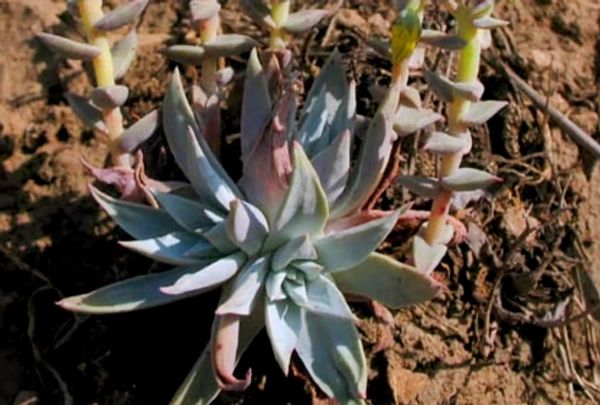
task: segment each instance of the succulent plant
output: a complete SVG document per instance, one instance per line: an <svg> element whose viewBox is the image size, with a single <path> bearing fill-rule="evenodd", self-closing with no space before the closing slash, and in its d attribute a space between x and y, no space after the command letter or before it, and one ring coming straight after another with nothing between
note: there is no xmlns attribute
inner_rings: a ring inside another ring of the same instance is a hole
<svg viewBox="0 0 600 405"><path fill-rule="evenodd" d="M456 69L456 82L431 71L426 71L424 76L430 87L442 101L447 103L448 132L433 132L423 148L441 157L440 167L437 178L418 176L408 176L400 179L400 184L419 195L434 199L428 221L413 241L413 257L416 266L427 274L433 270L444 256L446 251L446 246L452 238L452 230L448 223L448 215L452 201L456 193L470 193L476 196L480 195L478 191L500 181L498 177L479 169L460 167L463 156L470 152L472 143L469 127L482 124L508 104L502 101L479 101L485 89L477 77L479 71L481 50L485 44L485 33L492 28L506 25L506 22L491 17L494 6L494 0L482 0L470 5L450 1L446 2L450 11L457 21L458 29L456 37L463 45L460 49Z"/></svg>
<svg viewBox="0 0 600 405"><path fill-rule="evenodd" d="M67 93L65 96L73 111L86 125L105 136L111 154L113 167L102 169L97 168L84 161L84 166L96 178L106 183L112 184L118 188L124 199L135 201L142 200L146 183L166 191L171 189L170 185L146 178L143 172L143 163L140 158L136 159L135 150L156 131L160 121L158 111L153 111L125 129L121 107L126 101L129 95L129 90L125 85L115 83L124 77L134 60L138 45L135 28L111 46L107 33L134 23L147 6L149 0L132 0L106 13L102 10L103 0L72 0L67 3L69 12L79 23L85 34L86 43L47 33L38 33L37 37L51 50L59 56L91 63L93 70L96 87L91 90L88 97Z"/></svg>
<svg viewBox="0 0 600 405"><path fill-rule="evenodd" d="M415 268L373 251L393 228L401 211L361 210L383 174L394 137L393 122L400 90L394 85L365 132L355 165L351 164L355 110L354 84L347 84L338 53L333 55L316 79L296 123L296 95L293 87L282 75L275 55L264 70L254 50L247 66L241 124L242 178L236 183L230 178L205 141L202 117L195 117L184 93L180 75L175 71L163 105L163 125L175 160L191 184L173 193L154 192L159 208L118 200L91 187L94 197L122 229L135 239L121 245L158 261L177 266L165 272L135 277L89 293L64 299L58 304L69 310L94 314L105 314L138 310L166 304L222 286L221 300L216 311L211 341L173 399L173 403L209 403L221 390L244 390L252 380L250 370L240 380L233 375L237 362L256 334L266 326L276 360L286 374L295 351L316 384L328 395L343 403L359 403L366 397L367 367L354 316L342 294L371 297L394 309L432 298L440 288L437 282Z"/></svg>

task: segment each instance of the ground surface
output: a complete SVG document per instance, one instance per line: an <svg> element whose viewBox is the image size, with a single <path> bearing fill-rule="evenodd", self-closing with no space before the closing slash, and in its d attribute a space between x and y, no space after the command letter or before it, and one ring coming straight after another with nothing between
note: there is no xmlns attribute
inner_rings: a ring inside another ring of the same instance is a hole
<svg viewBox="0 0 600 405"><path fill-rule="evenodd" d="M392 332L376 320L367 306L356 306L371 368L369 394L373 404L411 403L442 404L598 402L600 377L599 348L592 323L586 318L564 327L545 328L541 318L566 297L574 296L573 310L576 314L581 303L576 270L589 269L593 279L600 279L600 172L592 160L546 119L508 80L499 62L508 64L591 135L600 140L600 7L597 1L519 0L501 2L498 14L511 21L511 27L494 34L494 49L486 52L481 79L488 88L484 98L509 99L511 108L477 132L476 148L468 163L489 168L505 178L503 185L473 207L456 213L469 227L469 242L453 247L437 274L449 288L432 302L394 314L396 329ZM31 37L40 30L64 33L66 29L60 18L64 1L0 0L0 284L0 404L44 403L157 404L166 403L206 343L216 296L210 296L143 313L101 318L75 318L52 304L62 296L87 291L113 281L156 270L152 263L123 251L115 242L121 236L90 199L79 161L81 155L100 166L107 154L101 140L83 127L66 106L64 91L84 93L89 88L80 64L57 61ZM394 14L377 2L347 1L330 28L325 25L295 45L302 70L314 73L336 45L343 51L349 74L358 80L361 112L372 111L369 93L388 77L389 63L366 50L360 36L384 35ZM133 93L125 114L132 121L159 104L172 67L157 53L164 43L181 41L186 31L184 1L152 1L140 25L142 51L126 80ZM253 345L243 367L252 366L255 378L247 394L221 396L221 403L310 404L311 395L301 378L280 375L264 336ZM432 170L430 158L414 158L415 137L406 139L403 172ZM248 33L259 31L230 6L224 14L225 29ZM406 254L410 232L400 229L391 236L385 249L401 257ZM382 204L401 204L407 197L399 190L390 190ZM432 10L427 24L444 27L446 16ZM237 118L232 114L227 128L234 132ZM159 133L149 149L161 144ZM534 229L527 237L519 238L528 229ZM430 66L437 57L429 54Z"/></svg>

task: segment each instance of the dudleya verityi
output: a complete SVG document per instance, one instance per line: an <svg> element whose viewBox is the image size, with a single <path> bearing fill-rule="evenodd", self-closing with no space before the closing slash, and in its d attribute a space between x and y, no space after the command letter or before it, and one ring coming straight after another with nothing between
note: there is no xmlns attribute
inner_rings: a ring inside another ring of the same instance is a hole
<svg viewBox="0 0 600 405"><path fill-rule="evenodd" d="M176 395L172 403L209 403L221 389L245 389L251 381L250 370L242 380L232 374L241 355L258 332L266 326L276 360L286 374L294 351L318 386L341 403L361 402L366 396L367 365L353 315L342 294L372 298L394 309L433 298L439 286L429 275L373 251L394 227L400 211L360 211L383 175L394 139L393 123L400 89L392 88L362 138L357 161L351 166L351 154L355 116L354 85L347 85L338 54L333 56L316 79L296 124L296 94L284 80L275 57L264 70L254 50L248 62L241 119L242 178L236 184L220 165L205 141L202 116L195 117L187 102L179 74L175 72L163 106L163 125L174 158L191 185L171 194L155 193L159 209L114 199L92 187L93 195L119 226L136 240L121 243L126 247L158 261L177 266L170 271L136 277L85 294L64 299L58 304L73 311L97 314L124 312L162 305L223 286L220 303L216 311L211 341Z"/></svg>

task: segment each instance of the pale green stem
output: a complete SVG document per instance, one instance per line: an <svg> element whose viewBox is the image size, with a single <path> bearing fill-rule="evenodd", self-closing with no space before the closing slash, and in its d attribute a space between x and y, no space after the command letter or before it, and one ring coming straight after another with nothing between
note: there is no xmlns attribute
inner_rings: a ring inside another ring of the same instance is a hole
<svg viewBox="0 0 600 405"><path fill-rule="evenodd" d="M468 43L460 52L458 60L456 82L472 82L477 80L480 65L481 47L479 30L473 26L465 12L457 14L458 30L458 35ZM443 191L435 199L432 206L431 213L425 235L425 240L431 245L439 243L447 220L453 193L449 191ZM469 129L460 119L470 107L471 102L461 97L457 97L448 105L447 112L449 134L457 136ZM442 158L438 176L440 178L446 177L454 173L460 166L463 156L462 152L456 154L446 155Z"/></svg>
<svg viewBox="0 0 600 405"><path fill-rule="evenodd" d="M102 9L102 0L78 0L77 2L84 30L89 44L96 46L101 52L92 62L97 87L111 86L115 84L113 68L113 63L109 40L104 32L95 29L94 24L104 16ZM112 162L114 166L131 167L133 162L130 154L123 152L119 146L121 137L124 131L122 114L120 108L103 110L104 120L108 128L109 144Z"/></svg>
<svg viewBox="0 0 600 405"><path fill-rule="evenodd" d="M272 5L271 10L271 15L275 23L275 29L271 32L270 43L270 49L285 49L286 45L285 32L281 27L286 23L290 14L291 0L275 0Z"/></svg>

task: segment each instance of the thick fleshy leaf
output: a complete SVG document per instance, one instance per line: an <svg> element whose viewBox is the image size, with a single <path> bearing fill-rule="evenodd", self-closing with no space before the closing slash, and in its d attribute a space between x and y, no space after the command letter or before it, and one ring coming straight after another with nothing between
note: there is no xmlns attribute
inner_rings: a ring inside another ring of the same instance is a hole
<svg viewBox="0 0 600 405"><path fill-rule="evenodd" d="M207 258L220 257L224 254L218 250L204 237L198 236L196 243L189 248L184 254L184 256L192 258Z"/></svg>
<svg viewBox="0 0 600 405"><path fill-rule="evenodd" d="M457 96L474 102L479 100L483 94L484 88L482 84L478 81L470 82L453 82L445 77L433 71L425 71L424 76L431 89L445 102L452 102Z"/></svg>
<svg viewBox="0 0 600 405"><path fill-rule="evenodd" d="M317 254L312 244L308 235L303 235L289 241L274 252L271 262L271 268L276 271L283 270L292 262L298 260L314 260L317 258Z"/></svg>
<svg viewBox="0 0 600 405"><path fill-rule="evenodd" d="M221 9L221 6L217 0L192 0L189 2L189 6L193 21L196 22L203 21L211 18L218 14Z"/></svg>
<svg viewBox="0 0 600 405"><path fill-rule="evenodd" d="M249 368L243 379L239 379L233 375L234 370L237 362L237 353L240 329L241 317L236 315L225 315L214 318L217 324L215 332L212 338L212 362L218 384L221 389L228 391L243 391L250 385L252 374Z"/></svg>
<svg viewBox="0 0 600 405"><path fill-rule="evenodd" d="M448 154L453 154L461 152L464 153L471 147L471 143L470 134L465 133L465 136L452 136L442 132L433 132L430 136L424 146L423 149L430 152L443 155Z"/></svg>
<svg viewBox="0 0 600 405"><path fill-rule="evenodd" d="M460 168L451 175L443 178L440 181L441 187L449 191L461 192L464 191L471 191L485 188L493 184L501 182L502 179L487 172L471 168Z"/></svg>
<svg viewBox="0 0 600 405"><path fill-rule="evenodd" d="M153 110L124 131L119 141L120 149L130 153L136 150L143 143L153 135L159 126L159 110Z"/></svg>
<svg viewBox="0 0 600 405"><path fill-rule="evenodd" d="M182 227L191 232L202 232L208 230L218 223L224 220L222 216L208 209L203 205L191 199L174 194L160 193L156 192L154 195L163 209Z"/></svg>
<svg viewBox="0 0 600 405"><path fill-rule="evenodd" d="M288 298L283 290L283 284L287 276L285 271L280 271L278 272L270 272L266 280L265 286L268 299L272 301L279 301Z"/></svg>
<svg viewBox="0 0 600 405"><path fill-rule="evenodd" d="M454 35L448 35L443 32L432 30L424 29L420 38L420 42L427 45L449 50L460 50L466 46L467 43L468 42L458 36Z"/></svg>
<svg viewBox="0 0 600 405"><path fill-rule="evenodd" d="M95 46L71 40L60 36L42 32L36 34L37 38L46 46L53 51L68 59L85 60L91 60L98 56L102 52L99 48Z"/></svg>
<svg viewBox="0 0 600 405"><path fill-rule="evenodd" d="M163 126L170 149L178 165L196 187L214 189L218 190L218 196L199 194L200 198L209 198L213 200L221 200L226 201L225 205L221 204L227 212L229 205L229 196L232 192L236 196L240 196L237 186L229 177L210 149L195 120L193 113L186 97L178 70L175 69L173 76L163 104ZM188 131L191 126L196 139L193 143ZM198 159L195 161L187 161L190 154L192 159ZM201 170L209 170L205 173ZM188 172L193 169L193 173Z"/></svg>
<svg viewBox="0 0 600 405"><path fill-rule="evenodd" d="M420 176L400 176L398 180L398 186L405 187L417 195L429 198L435 198L440 191L440 187L438 179L428 177Z"/></svg>
<svg viewBox="0 0 600 405"><path fill-rule="evenodd" d="M208 205L213 206L225 212L229 210L231 202L242 196L236 186L230 180L228 181L221 176L222 174L213 164L214 160L209 158L207 154L212 153L204 141L202 148L191 127L188 130L188 137L187 174L192 186L201 200L205 201Z"/></svg>
<svg viewBox="0 0 600 405"><path fill-rule="evenodd" d="M321 183L327 195L328 202L331 207L334 204L343 192L347 184L350 168L350 160L352 141L352 136L350 130L346 130L333 140L333 142L314 156L312 163L319 177Z"/></svg>
<svg viewBox="0 0 600 405"><path fill-rule="evenodd" d="M199 358L171 401L170 405L209 405L217 396L220 390L212 363L213 353L211 344L209 343ZM241 318L240 321L235 363L236 366L241 357L264 326L264 316L262 308L257 308L250 316ZM219 319L215 319L213 329L213 334Z"/></svg>
<svg viewBox="0 0 600 405"><path fill-rule="evenodd" d="M193 257L186 257L185 255L199 240L199 236L188 232L175 232L166 235L154 238L142 240L126 241L119 242L121 245L135 252L150 258L156 261L173 265L180 266L196 265L206 260Z"/></svg>
<svg viewBox="0 0 600 405"><path fill-rule="evenodd" d="M288 193L278 216L274 229L274 239L288 239L298 235L306 234L311 235L318 235L322 233L329 213L326 195L319 181L318 176L304 152L300 144L294 142L293 153L294 170L291 179Z"/></svg>
<svg viewBox="0 0 600 405"><path fill-rule="evenodd" d="M482 17L488 16L492 13L494 6L495 0L482 0L472 7L469 11L469 16L473 19L484 18Z"/></svg>
<svg viewBox="0 0 600 405"><path fill-rule="evenodd" d="M230 239L228 230L227 229L227 221L222 221L214 226L209 230L204 232L202 235L218 250L224 254L229 254L239 250L238 246Z"/></svg>
<svg viewBox="0 0 600 405"><path fill-rule="evenodd" d="M269 257L261 257L250 262L242 269L225 294L226 297L223 302L216 310L216 315L239 315L248 316L253 310L260 291L263 287L264 283L269 267Z"/></svg>
<svg viewBox="0 0 600 405"><path fill-rule="evenodd" d="M354 131L356 118L356 81L351 81L348 86L346 94L343 97L340 105L328 128L328 142L331 143L341 134L348 130L352 133Z"/></svg>
<svg viewBox="0 0 600 405"><path fill-rule="evenodd" d="M323 91L325 95L325 109L328 115L328 124L332 123L350 89L346 80L346 75L339 52L334 51L321 70L318 76L316 77L310 90L306 97L305 105L301 115L299 128L304 127L304 121L308 118L308 114L316 108L319 102L319 98ZM332 134L333 137L339 135L339 132Z"/></svg>
<svg viewBox="0 0 600 405"><path fill-rule="evenodd" d="M440 244L431 245L424 240L420 235L414 235L412 254L416 269L424 275L430 275L439 264L444 257L447 251L447 246Z"/></svg>
<svg viewBox="0 0 600 405"><path fill-rule="evenodd" d="M444 118L443 116L433 111L425 109L416 109L404 106L401 106L399 109L394 121L394 130L401 136L412 134Z"/></svg>
<svg viewBox="0 0 600 405"><path fill-rule="evenodd" d="M488 121L488 120L502 109L508 105L508 103L503 101L481 101L483 102L472 103L468 111L461 117L461 121L468 125L475 125L482 124Z"/></svg>
<svg viewBox="0 0 600 405"><path fill-rule="evenodd" d="M318 262L324 266L327 272L333 272L345 270L363 261L368 255L374 251L377 247L393 229L401 211L393 211L382 217L339 232L334 232L321 239L313 242L318 254Z"/></svg>
<svg viewBox="0 0 600 405"><path fill-rule="evenodd" d="M61 307L70 311L93 314L104 314L119 313L150 308L170 303L191 296L191 294L174 296L162 293L159 288L173 283L182 277L193 274L210 263L208 261L203 264L190 267L180 267L166 272L146 275L135 277L106 286L89 293L66 298L56 303ZM215 278L214 283L206 285L204 291L214 288L224 281ZM195 291L195 295L203 291Z"/></svg>
<svg viewBox="0 0 600 405"><path fill-rule="evenodd" d="M305 261L295 261L291 266L293 269L298 270L301 275L302 273L307 281L312 281L318 278L324 271L324 267L312 260Z"/></svg>
<svg viewBox="0 0 600 405"><path fill-rule="evenodd" d="M321 316L307 311L301 311L302 327L296 346L296 351L312 378L327 395L344 404L366 398L367 368L365 357L359 335L352 321Z"/></svg>
<svg viewBox="0 0 600 405"><path fill-rule="evenodd" d="M395 85L391 88L385 99L380 106L374 118L371 122L360 149L358 160L345 190L333 210L332 217L338 218L356 211L365 204L381 180L386 169L396 137L392 126L397 108L400 90L400 86Z"/></svg>
<svg viewBox="0 0 600 405"><path fill-rule="evenodd" d="M288 192L289 186L289 176L292 171L292 166L288 142L288 134L292 128L296 110L295 94L291 91L287 91L281 97L276 108L275 116L267 129L261 133L253 147L249 152L248 159L245 163L243 175L239 183L244 191L248 201L259 208L266 216L271 226L275 221Z"/></svg>
<svg viewBox="0 0 600 405"><path fill-rule="evenodd" d="M216 37L213 41L203 44L204 49L208 55L215 57L227 57L244 53L249 51L260 44L248 36L237 34L224 34Z"/></svg>
<svg viewBox="0 0 600 405"><path fill-rule="evenodd" d="M178 278L173 283L167 283L160 288L161 293L171 295L179 295L188 293L193 291L202 292L209 288L222 283L233 277L246 261L246 256L242 253L238 253L222 258L214 262L207 266L192 273L185 274Z"/></svg>
<svg viewBox="0 0 600 405"><path fill-rule="evenodd" d="M299 277L295 271L289 270L286 273L286 279L283 284L283 289L287 297L291 299L295 304L300 306L304 306L308 305L308 298L307 294L306 283L304 279Z"/></svg>
<svg viewBox="0 0 600 405"><path fill-rule="evenodd" d="M206 50L202 46L190 45L175 45L168 47L165 51L165 56L169 59L178 63L192 65L201 65L205 58L206 54Z"/></svg>
<svg viewBox="0 0 600 405"><path fill-rule="evenodd" d="M106 124L103 120L103 115L101 111L90 103L86 98L70 93L65 93L65 96L70 106L79 119L86 125L96 130L106 134L108 133L108 128Z"/></svg>
<svg viewBox="0 0 600 405"><path fill-rule="evenodd" d="M328 122L329 114L327 109L326 96L326 87L322 86L320 92L310 100L311 104L305 111L302 122L295 137L296 140L301 143L307 154L311 156L319 150L319 146L325 146L328 139L322 140L325 134L325 129Z"/></svg>
<svg viewBox="0 0 600 405"><path fill-rule="evenodd" d="M509 21L504 20L491 17L484 17L473 20L472 25L479 29L491 29L503 27L509 25Z"/></svg>
<svg viewBox="0 0 600 405"><path fill-rule="evenodd" d="M268 5L265 1L261 0L239 0L240 5L244 10L253 20L269 29L274 29L276 25L271 15L271 11Z"/></svg>
<svg viewBox="0 0 600 405"><path fill-rule="evenodd" d="M441 287L435 280L423 274L413 267L399 262L387 256L377 253L372 253L366 260L351 269L333 274L334 281L342 292L365 297L378 301L391 308L398 308L423 302L434 297Z"/></svg>
<svg viewBox="0 0 600 405"><path fill-rule="evenodd" d="M125 103L129 95L129 90L126 86L118 85L95 88L90 94L90 100L95 106L103 110L108 110L113 109L122 105Z"/></svg>
<svg viewBox="0 0 600 405"><path fill-rule="evenodd" d="M131 1L109 12L94 24L94 28L103 31L110 31L118 29L135 21L142 13L150 0L131 0Z"/></svg>
<svg viewBox="0 0 600 405"><path fill-rule="evenodd" d="M303 10L290 14L288 18L281 28L290 34L297 35L306 32L318 24L323 19L328 17L333 13L329 10L319 9L306 9L308 10Z"/></svg>
<svg viewBox="0 0 600 405"><path fill-rule="evenodd" d="M134 29L114 44L111 50L113 65L114 76L117 81L123 77L124 77L133 62L137 51L138 43L137 35Z"/></svg>
<svg viewBox="0 0 600 405"><path fill-rule="evenodd" d="M351 320L356 319L350 309L343 295L333 282L326 275L319 275L315 280L305 282L307 298L307 303L301 306L310 312L329 317Z"/></svg>
<svg viewBox="0 0 600 405"><path fill-rule="evenodd" d="M266 219L259 209L244 201L236 200L232 200L230 208L230 213L227 219L227 231L230 239L242 250L251 256L259 252L262 247L264 239L268 233L268 224Z"/></svg>
<svg viewBox="0 0 600 405"><path fill-rule="evenodd" d="M411 108L420 109L422 108L422 103L420 94L418 90L413 87L407 86L402 88L399 101L401 105Z"/></svg>
<svg viewBox="0 0 600 405"><path fill-rule="evenodd" d="M215 79L216 83L220 86L224 86L228 84L233 80L235 73L234 69L230 67L226 67L218 70L215 75Z"/></svg>
<svg viewBox="0 0 600 405"><path fill-rule="evenodd" d="M122 201L109 196L90 186L90 190L93 196L101 206L123 230L136 239L148 239L157 237L183 230L166 212L145 205Z"/></svg>
<svg viewBox="0 0 600 405"><path fill-rule="evenodd" d="M241 138L242 160L245 164L256 147L261 135L265 129L271 118L272 112L271 100L269 92L268 81L259 59L255 48L249 57L246 71L243 98L241 124Z"/></svg>
<svg viewBox="0 0 600 405"><path fill-rule="evenodd" d="M302 327L300 309L295 305L288 301L271 302L267 299L265 303L265 322L267 331L276 360L283 371L287 375L289 371L289 367L291 356L296 344L300 332Z"/></svg>

